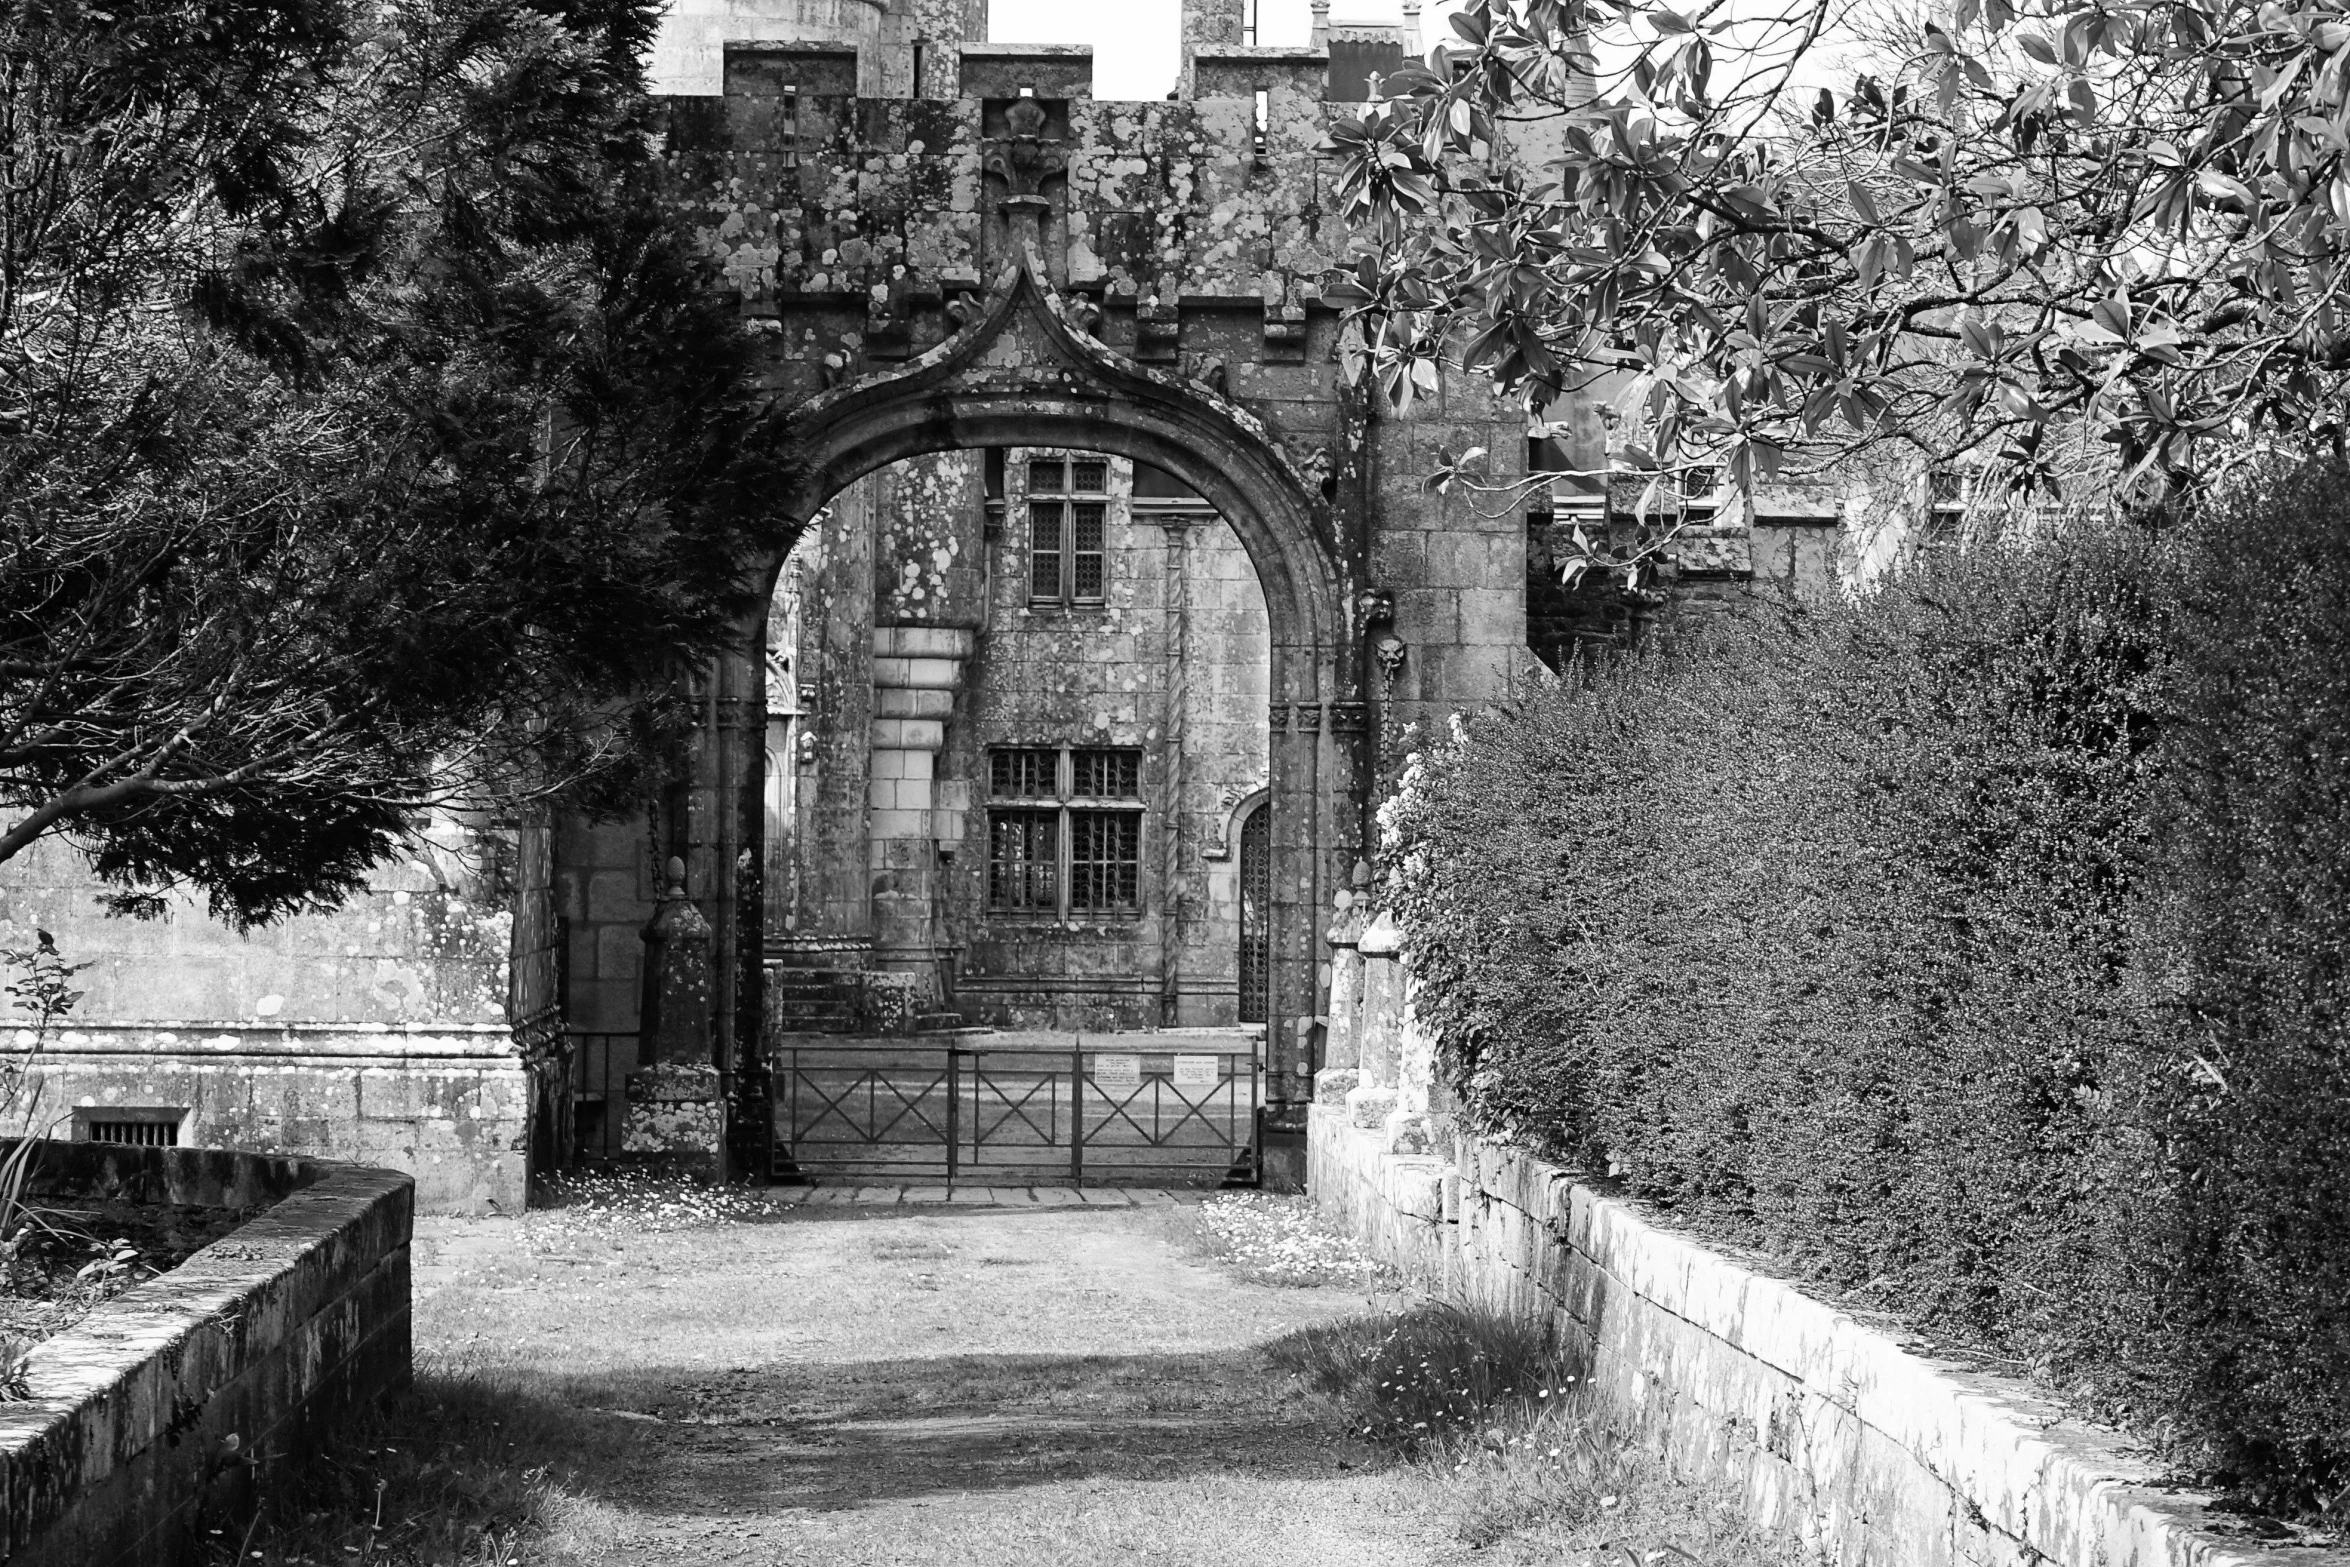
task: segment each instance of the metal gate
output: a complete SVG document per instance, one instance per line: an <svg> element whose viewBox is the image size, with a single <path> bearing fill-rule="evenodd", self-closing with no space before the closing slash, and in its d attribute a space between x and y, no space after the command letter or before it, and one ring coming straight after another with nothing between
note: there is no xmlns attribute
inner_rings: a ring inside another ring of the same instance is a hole
<svg viewBox="0 0 2350 1567"><path fill-rule="evenodd" d="M777 1168L780 1173L848 1175L986 1183L1164 1181L1210 1184L1255 1180L1258 1111L1262 1102L1262 1071L1255 1047L1123 1050L1089 1045L1081 1039L1067 1049L863 1042L833 1046L796 1045L780 1048L775 1059Z"/></svg>
<svg viewBox="0 0 2350 1567"><path fill-rule="evenodd" d="M1244 1023L1265 1023L1269 1018L1271 870L1270 805L1259 805L1242 826L1239 859L1240 910L1238 968L1239 1020Z"/></svg>

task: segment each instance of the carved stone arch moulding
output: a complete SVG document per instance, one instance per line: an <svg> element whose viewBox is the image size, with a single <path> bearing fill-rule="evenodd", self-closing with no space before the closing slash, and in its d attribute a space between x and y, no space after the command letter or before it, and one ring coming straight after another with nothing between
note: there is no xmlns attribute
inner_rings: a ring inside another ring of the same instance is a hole
<svg viewBox="0 0 2350 1567"><path fill-rule="evenodd" d="M1211 386L1128 358L1089 335L1079 301L1053 290L1031 248L1001 270L953 336L922 356L826 389L790 412L779 439L796 461L779 509L773 565L821 506L856 478L909 456L995 445L1041 445L1100 450L1149 462L1183 480L1212 504L1241 537L1264 589L1275 648L1275 689L1292 701L1339 700L1353 695L1355 660L1342 656L1355 637L1338 562L1328 544L1327 501L1265 423Z"/></svg>
<svg viewBox="0 0 2350 1567"><path fill-rule="evenodd" d="M1217 821L1215 839L1202 853L1202 858L1211 861L1228 861L1235 852L1241 827L1250 813L1269 799L1270 789L1261 785L1252 790L1229 796Z"/></svg>
<svg viewBox="0 0 2350 1567"><path fill-rule="evenodd" d="M971 303L954 335L923 356L852 377L791 409L778 435L793 466L777 502L779 527L770 542L769 582L807 519L852 481L899 460L939 452L1005 445L1095 450L1150 463L1185 483L1213 506L1240 539L1260 580L1271 647L1264 807L1269 813L1272 879L1267 918L1267 1090L1282 1128L1299 1130L1315 1064L1312 1019L1318 1013L1316 919L1356 854L1342 823L1360 814L1368 783L1357 752L1322 730L1322 712L1361 700L1359 634L1320 484L1294 461L1272 429L1216 386L1138 363L1095 339L1052 284L1031 243ZM1237 851L1238 816L1225 822L1228 856Z"/></svg>

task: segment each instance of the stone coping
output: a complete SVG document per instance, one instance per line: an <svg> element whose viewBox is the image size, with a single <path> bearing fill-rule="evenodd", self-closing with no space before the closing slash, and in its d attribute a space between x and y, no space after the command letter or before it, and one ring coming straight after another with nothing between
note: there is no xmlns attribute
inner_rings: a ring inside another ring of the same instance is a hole
<svg viewBox="0 0 2350 1567"><path fill-rule="evenodd" d="M345 1168L314 1159L199 1148L149 1148L117 1144L49 1139L30 1176L29 1194L37 1198L96 1198L220 1208L246 1209L277 1202L316 1183L329 1172ZM0 1152L16 1145L18 1138L0 1138Z"/></svg>
<svg viewBox="0 0 2350 1567"><path fill-rule="evenodd" d="M232 1058L327 1058L364 1062L376 1059L404 1064L442 1060L476 1062L516 1059L512 1027L506 1023L406 1023L158 1021L84 1024L60 1032L38 1055L44 1061L68 1062L82 1058L153 1057ZM33 1043L29 1029L0 1033L0 1054L29 1051Z"/></svg>
<svg viewBox="0 0 2350 1567"><path fill-rule="evenodd" d="M60 1193L79 1179L87 1192L118 1191L175 1200L274 1194L276 1205L170 1271L127 1290L30 1352L24 1374L30 1397L0 1405L0 1559L12 1564L174 1563L188 1554L200 1509L226 1485L246 1500L256 1477L302 1452L327 1406L356 1403L406 1379L409 1363L407 1252L413 1213L411 1178L391 1171L233 1152L51 1143L43 1175Z"/></svg>
<svg viewBox="0 0 2350 1567"><path fill-rule="evenodd" d="M1398 1263L1453 1298L1481 1301L1581 1338L1598 1361L1590 1375L1611 1413L1648 1439L1695 1453L1701 1478L1750 1487L1734 1432L1781 1428L1781 1406L1792 1400L1806 1438L1780 1457L1801 1474L1800 1497L1781 1494L1769 1510L1844 1562L1881 1560L1858 1542L1893 1509L1906 1517L1953 1515L1990 1538L1962 1559L2078 1567L2350 1567L2350 1550L2266 1546L2237 1537L2205 1497L2159 1486L2160 1473L2123 1435L2082 1424L2029 1384L1903 1349L1884 1333L1780 1280L1757 1273L1535 1156L1462 1138L1454 1161L1381 1152L1377 1133L1354 1128L1334 1106L1311 1109L1315 1203ZM1917 1562L1946 1560L1947 1540L1912 1541ZM1689 1421L1715 1428L1703 1440L1688 1436Z"/></svg>
<svg viewBox="0 0 2350 1567"><path fill-rule="evenodd" d="M1219 45L1199 45L1192 50L1195 61L1211 64L1290 64L1306 66L1327 66L1329 57L1326 49L1309 45Z"/></svg>
<svg viewBox="0 0 2350 1567"><path fill-rule="evenodd" d="M1058 59L1091 61L1095 51L1091 44L1010 43L1011 42L966 42L957 46L960 58L973 61Z"/></svg>

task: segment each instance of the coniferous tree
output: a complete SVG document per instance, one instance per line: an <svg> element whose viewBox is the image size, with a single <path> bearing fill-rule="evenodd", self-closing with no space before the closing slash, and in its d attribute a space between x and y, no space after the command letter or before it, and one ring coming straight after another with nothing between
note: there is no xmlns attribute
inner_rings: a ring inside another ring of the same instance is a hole
<svg viewBox="0 0 2350 1567"><path fill-rule="evenodd" d="M744 602L740 565L759 528L771 452L740 326L662 205L654 114L640 70L658 10L645 0L124 0L103 11L68 0L0 4L0 810L0 861L48 833L67 833L134 912L175 884L203 888L217 914L246 923L347 894L434 802L554 788L620 790L647 758L658 712L644 694L713 647Z"/></svg>

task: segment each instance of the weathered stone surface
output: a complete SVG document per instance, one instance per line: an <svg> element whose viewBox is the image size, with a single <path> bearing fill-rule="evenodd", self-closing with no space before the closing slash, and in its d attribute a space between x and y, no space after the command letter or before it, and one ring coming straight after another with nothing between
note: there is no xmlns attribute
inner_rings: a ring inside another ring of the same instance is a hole
<svg viewBox="0 0 2350 1567"><path fill-rule="evenodd" d="M265 1022L504 1030L507 1061L383 1063L428 1085L411 1115L353 1113L381 1078L205 1056L190 1132L384 1157L417 1169L433 1206L507 1201L528 1148L561 1154L576 1125L612 1141L616 1106L576 1063L706 1059L756 1097L768 959L911 976L919 1016L964 1003L996 1022L1090 1027L1228 1026L1239 1012L1237 835L1262 823L1272 868L1263 903L1268 1154L1293 1145L1317 1067L1355 1067L1418 1116L1443 1112L1419 1084L1420 1036L1350 1015L1392 1016L1400 989L1392 926L1328 962L1318 932L1369 849L1366 819L1420 732L1515 693L1528 665L1527 586L1544 575L1545 514L1422 489L1441 449L1482 448L1496 484L1524 474L1526 412L1477 378L1453 374L1401 413L1346 375L1343 310L1323 292L1353 240L1334 215L1320 146L1337 115L1358 113L1368 60L1412 53L1401 28L1340 28L1344 55L1244 43L1238 0L1187 7L1179 94L1143 102L1097 99L1086 51L993 41L976 0L681 0L653 53L670 101L659 153L675 210L760 340L758 379L787 417L777 441L794 459L764 554L740 564L804 609L794 625L751 614L713 672L691 774L648 818L491 829L453 820L348 910L242 939L187 917L138 928L90 920L87 873L69 858L0 869L0 920L57 930L70 957L100 956L83 1019L209 1034ZM978 908L994 820L982 753L1023 740L1145 749L1149 892L1129 918L1003 921ZM1126 489L1101 603L1082 627L1031 602L1019 464L991 498L980 449L1106 453ZM711 942L705 979L677 990L639 942L671 854ZM1774 501L1746 549L1756 578L1825 581L1836 550L1802 508ZM1607 458L1595 398L1548 410L1582 468ZM1148 518L1130 488L1139 464L1174 476L1202 515ZM128 1062L78 1062L77 1096L127 1090ZM1726 537L1693 567L1733 589L1739 549ZM244 1085L253 1110L216 1122L210 1107Z"/></svg>
<svg viewBox="0 0 2350 1567"><path fill-rule="evenodd" d="M626 1082L627 1101L620 1152L625 1156L705 1179L721 1179L725 1171L727 1109L717 1068L703 1064L665 1063L644 1067L628 1075Z"/></svg>
<svg viewBox="0 0 2350 1567"><path fill-rule="evenodd" d="M1317 1103L1341 1105L1347 1103L1347 1096L1359 1085L1360 1074L1352 1069L1326 1067L1315 1074L1315 1098Z"/></svg>
<svg viewBox="0 0 2350 1567"><path fill-rule="evenodd" d="M1779 1280L1762 1277L1521 1151L1462 1137L1448 1160L1398 1154L1389 1090L1356 1088L1341 1102L1310 1110L1307 1181L1318 1208L1412 1278L1451 1299L1552 1328L1605 1412L1687 1475L1741 1495L1752 1518L1856 1567L2266 1567L2350 1563L2350 1552L2269 1552L2225 1538L2198 1497L2157 1489L2154 1471L2117 1436L2084 1427L2023 1383L1931 1363ZM1397 1032L1411 1027L1406 1015L1385 1020ZM1359 1027L1381 1026L1366 1008Z"/></svg>
<svg viewBox="0 0 2350 1567"><path fill-rule="evenodd" d="M25 1374L31 1398L0 1406L0 1496L6 1511L0 1554L25 1567L169 1567L194 1558L206 1524L248 1518L258 1498L334 1424L409 1378L409 1246L413 1186L404 1175L349 1166L180 1149L115 1149L99 1154L69 1145L56 1150L49 1179L194 1198L277 1196L275 1207L167 1274L135 1286L30 1353Z"/></svg>

